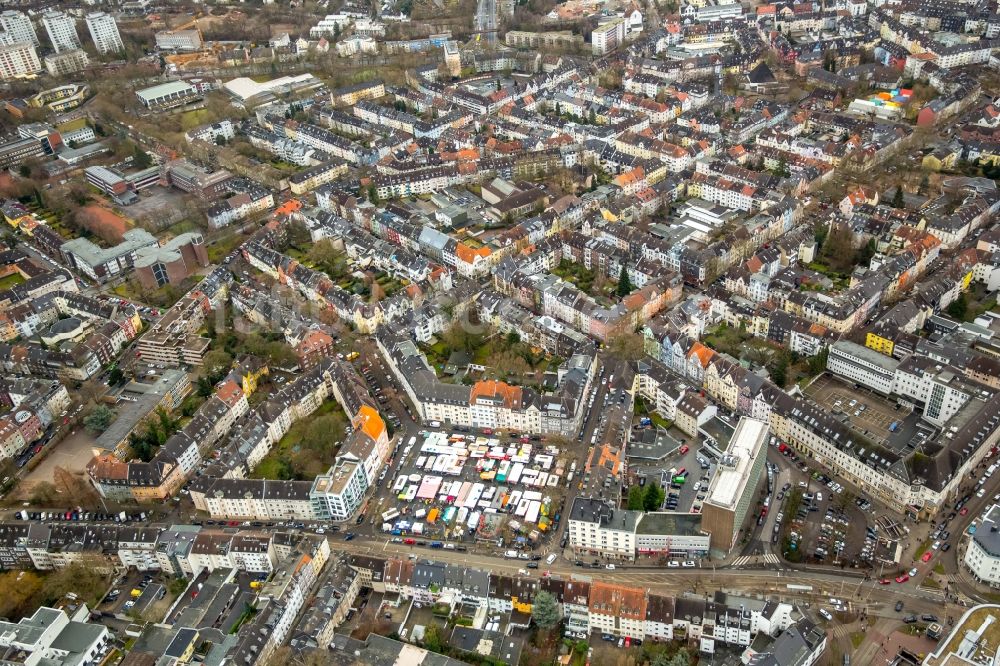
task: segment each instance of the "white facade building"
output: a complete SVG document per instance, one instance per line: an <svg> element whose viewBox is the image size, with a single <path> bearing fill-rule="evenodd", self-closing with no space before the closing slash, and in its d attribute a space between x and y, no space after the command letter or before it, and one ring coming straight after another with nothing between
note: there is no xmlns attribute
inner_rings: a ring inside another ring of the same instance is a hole
<svg viewBox="0 0 1000 666"><path fill-rule="evenodd" d="M630 560L634 559L636 551L636 526L642 516L641 512L615 509L611 504L598 499L577 497L573 504L568 520L569 544L576 554L597 555Z"/></svg>
<svg viewBox="0 0 1000 666"><path fill-rule="evenodd" d="M86 22L94 43L99 53L103 54L124 52L124 47L115 19L110 15L103 12L97 12L86 15Z"/></svg>
<svg viewBox="0 0 1000 666"><path fill-rule="evenodd" d="M5 34L5 43L9 44L22 43L29 43L35 47L40 46L40 42L30 18L22 12L11 10L5 10L0 15L0 26Z"/></svg>
<svg viewBox="0 0 1000 666"><path fill-rule="evenodd" d="M53 48L57 53L68 50L81 48L82 44L77 33L75 19L62 12L51 11L43 14L42 23L46 30Z"/></svg>
<svg viewBox="0 0 1000 666"><path fill-rule="evenodd" d="M885 395L892 393L896 371L899 361L856 343L842 340L835 343L830 347L827 366L832 373Z"/></svg>
<svg viewBox="0 0 1000 666"><path fill-rule="evenodd" d="M594 29L591 36L592 42L592 51L594 55L603 55L613 51L617 48L624 42L626 25L625 19L616 18Z"/></svg>
<svg viewBox="0 0 1000 666"><path fill-rule="evenodd" d="M964 565L977 580L993 587L1000 587L1000 505L994 505L986 513L982 523L971 537L963 561Z"/></svg>

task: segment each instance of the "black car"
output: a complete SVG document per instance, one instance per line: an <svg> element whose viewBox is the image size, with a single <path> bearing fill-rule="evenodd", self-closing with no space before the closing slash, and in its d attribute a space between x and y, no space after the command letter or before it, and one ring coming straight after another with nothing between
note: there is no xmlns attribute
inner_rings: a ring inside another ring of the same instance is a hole
<svg viewBox="0 0 1000 666"><path fill-rule="evenodd" d="M907 624L917 623L917 619L916 616L911 615L903 618L903 622Z"/></svg>
<svg viewBox="0 0 1000 666"><path fill-rule="evenodd" d="M527 566L528 569L538 569L539 566L537 562L528 562L526 566Z"/></svg>
<svg viewBox="0 0 1000 666"><path fill-rule="evenodd" d="M942 552L946 552L951 549L951 545L950 543L946 543L941 546L941 550Z"/></svg>
<svg viewBox="0 0 1000 666"><path fill-rule="evenodd" d="M937 623L938 619L935 615L931 614L922 614L920 618L922 621L932 623Z"/></svg>
<svg viewBox="0 0 1000 666"><path fill-rule="evenodd" d="M895 611L898 612L902 610L904 606L904 601L900 600L896 602L895 607Z"/></svg>
<svg viewBox="0 0 1000 666"><path fill-rule="evenodd" d="M363 523L365 517L364 514L361 514L356 520L356 524L359 525Z"/></svg>
<svg viewBox="0 0 1000 666"><path fill-rule="evenodd" d="M574 566L582 566L585 564L580 560L575 560L574 562Z"/></svg>

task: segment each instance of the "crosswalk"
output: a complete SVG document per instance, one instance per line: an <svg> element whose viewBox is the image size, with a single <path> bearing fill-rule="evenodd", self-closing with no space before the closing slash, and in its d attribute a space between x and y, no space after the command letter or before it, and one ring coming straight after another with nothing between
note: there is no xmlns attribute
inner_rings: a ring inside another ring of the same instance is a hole
<svg viewBox="0 0 1000 666"><path fill-rule="evenodd" d="M762 555L742 556L733 561L730 566L734 568L742 567L752 563L753 564L780 564L780 558L776 555L771 553L767 553Z"/></svg>

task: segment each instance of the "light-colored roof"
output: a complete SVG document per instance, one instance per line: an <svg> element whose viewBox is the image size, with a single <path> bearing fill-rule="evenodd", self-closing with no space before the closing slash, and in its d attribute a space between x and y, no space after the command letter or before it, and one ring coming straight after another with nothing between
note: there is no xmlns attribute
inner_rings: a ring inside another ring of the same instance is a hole
<svg viewBox="0 0 1000 666"><path fill-rule="evenodd" d="M192 92L196 91L195 87L184 81L172 81L138 91L135 93L144 100L151 100L168 95L186 92Z"/></svg>
<svg viewBox="0 0 1000 666"><path fill-rule="evenodd" d="M750 470L759 455L766 455L765 441L768 433L768 426L766 422L748 418L741 418L723 459L730 464L720 464L717 472L711 483L706 502L729 510L734 508L747 485Z"/></svg>

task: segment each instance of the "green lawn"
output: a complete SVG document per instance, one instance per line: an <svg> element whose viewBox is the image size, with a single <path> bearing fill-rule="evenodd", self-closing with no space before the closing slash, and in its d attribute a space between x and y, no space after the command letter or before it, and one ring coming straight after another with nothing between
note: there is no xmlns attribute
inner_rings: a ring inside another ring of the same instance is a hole
<svg viewBox="0 0 1000 666"><path fill-rule="evenodd" d="M656 412L649 413L649 417L654 425L659 428L668 429L672 426L672 422L665 419Z"/></svg>
<svg viewBox="0 0 1000 666"><path fill-rule="evenodd" d="M213 263L218 263L235 248L240 245L243 239L238 233L233 235L219 239L209 246L207 250L209 261Z"/></svg>
<svg viewBox="0 0 1000 666"><path fill-rule="evenodd" d="M24 278L19 273L15 272L7 276L0 279L0 291L8 290L15 286L24 282Z"/></svg>
<svg viewBox="0 0 1000 666"><path fill-rule="evenodd" d="M294 424L281 440L277 442L252 472L251 477L258 479L284 480L302 477L305 467L318 461L325 470L325 465L332 464L337 448L332 448L323 455L318 455L303 445L303 441L312 422L321 417L342 412L338 403L334 400L328 400L310 415ZM344 431L338 427L339 432L329 432L330 442L344 438Z"/></svg>

